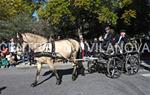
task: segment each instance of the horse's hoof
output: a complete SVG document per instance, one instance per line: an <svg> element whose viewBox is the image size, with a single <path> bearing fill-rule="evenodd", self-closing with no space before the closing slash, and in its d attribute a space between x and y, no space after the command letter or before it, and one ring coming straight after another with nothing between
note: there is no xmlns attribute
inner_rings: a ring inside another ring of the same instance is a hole
<svg viewBox="0 0 150 95"><path fill-rule="evenodd" d="M76 75L72 75L72 81L74 81L78 78L77 77Z"/></svg>
<svg viewBox="0 0 150 95"><path fill-rule="evenodd" d="M82 68L81 71L80 71L82 76L85 76L85 72L83 71L86 69Z"/></svg>
<svg viewBox="0 0 150 95"><path fill-rule="evenodd" d="M37 86L37 82L35 82L31 84L31 87L36 87Z"/></svg>
<svg viewBox="0 0 150 95"><path fill-rule="evenodd" d="M56 85L60 85L61 84L61 80L57 80Z"/></svg>

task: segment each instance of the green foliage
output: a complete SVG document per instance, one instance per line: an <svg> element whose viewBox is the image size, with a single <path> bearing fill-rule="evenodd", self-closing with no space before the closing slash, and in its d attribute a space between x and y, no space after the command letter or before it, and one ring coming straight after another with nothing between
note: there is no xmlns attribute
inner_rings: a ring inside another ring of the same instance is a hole
<svg viewBox="0 0 150 95"><path fill-rule="evenodd" d="M49 38L49 37L54 35L53 28L52 29L50 22L49 24L48 20L41 20L37 22L34 22L32 29L32 31L33 33L41 35L47 37L45 38Z"/></svg>
<svg viewBox="0 0 150 95"><path fill-rule="evenodd" d="M118 17L117 12L115 10L121 9L126 6L127 6L132 3L132 0L99 0L72 0L74 1L66 0L51 0L47 5L46 11L40 13L43 18L48 18L52 24L54 24L58 25L60 22L62 18L62 16L66 15L71 18L69 19L72 21L74 21L76 19L80 19L82 18L77 18L78 14L86 16L83 18L88 18L88 15L96 16L97 20L101 23L108 23L112 25L114 25L116 24L118 19L122 17ZM124 20L126 20L125 23L128 19L128 23L130 22L129 19L133 17L132 15L128 15L128 17ZM86 10L86 14L85 12Z"/></svg>
<svg viewBox="0 0 150 95"><path fill-rule="evenodd" d="M22 33L20 32L28 32L32 31L32 26L33 24L30 16L29 15L21 14L19 15L18 15L10 19L6 20L0 20L0 39L4 38L9 39L11 37L16 36L17 31L18 32Z"/></svg>
<svg viewBox="0 0 150 95"><path fill-rule="evenodd" d="M62 16L66 14L69 16L70 14L71 16L71 13L69 9L68 9L70 5L70 4L71 3L66 0L51 0L51 1L47 3L46 13L45 11L41 11L41 15L45 18L49 18L52 24L59 24L60 21Z"/></svg>
<svg viewBox="0 0 150 95"><path fill-rule="evenodd" d="M0 41L4 39L5 38L9 38L14 34L11 30L12 24L9 23L9 21L0 20Z"/></svg>
<svg viewBox="0 0 150 95"><path fill-rule="evenodd" d="M111 0L112 6L116 8L122 8L126 6L127 6L132 3L132 0Z"/></svg>
<svg viewBox="0 0 150 95"><path fill-rule="evenodd" d="M24 0L0 0L0 18L1 20L4 19L2 20L6 19L5 20L11 17L18 16L16 15L26 13L30 14L33 8L33 5L28 3Z"/></svg>
<svg viewBox="0 0 150 95"><path fill-rule="evenodd" d="M101 13L98 18L101 23L108 23L114 25L117 23L118 16L116 16L118 15L108 9L107 7L102 7L101 9Z"/></svg>
<svg viewBox="0 0 150 95"><path fill-rule="evenodd" d="M134 19L136 18L136 11L134 10L129 9L131 10L125 10L125 11L122 15L121 19L124 19L124 23L128 24L129 26L131 23L131 19L135 18Z"/></svg>
<svg viewBox="0 0 150 95"><path fill-rule="evenodd" d="M26 14L22 14L18 15L8 21L14 26L11 27L14 32L28 32L32 31L32 28L33 24L31 16Z"/></svg>
<svg viewBox="0 0 150 95"><path fill-rule="evenodd" d="M75 31L80 30L81 32L84 31L89 31L91 32L90 28L94 29L98 27L97 23L102 24L100 25L105 24L116 25L120 19L124 21L122 22L128 25L132 24L132 19L135 19L137 14L135 10L133 10L128 7L132 4L133 0L49 0L49 2L47 2L45 10L41 7L42 3L35 5L31 4L33 3L26 2L30 0L0 0L0 20L2 20L2 22L0 22L0 31L14 31L11 33L9 32L8 34L12 34L15 32L30 32L30 31L34 32L38 32L42 34L46 34L48 33L53 35L56 33L50 31L57 31L57 33L60 33L60 31L63 31L62 35L63 34L68 33L72 34L73 33L69 31ZM41 21L34 23L34 26L30 17L25 15L25 14L29 14L31 17L32 11L33 13L34 8L37 8L38 13L41 20Z"/></svg>

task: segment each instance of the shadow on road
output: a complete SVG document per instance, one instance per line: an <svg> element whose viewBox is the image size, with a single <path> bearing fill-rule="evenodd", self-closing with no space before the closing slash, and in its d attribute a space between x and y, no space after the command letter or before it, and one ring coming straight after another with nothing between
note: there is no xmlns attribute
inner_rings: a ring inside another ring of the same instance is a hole
<svg viewBox="0 0 150 95"><path fill-rule="evenodd" d="M4 86L0 88L0 93L1 95L2 91L6 89L8 87Z"/></svg>
<svg viewBox="0 0 150 95"><path fill-rule="evenodd" d="M62 77L65 75L69 75L72 74L73 69L69 69L65 70L57 70L59 76L62 81ZM37 84L37 86L45 82L54 76L55 76L53 72L51 71L47 71L41 76L45 76L50 75L50 76Z"/></svg>

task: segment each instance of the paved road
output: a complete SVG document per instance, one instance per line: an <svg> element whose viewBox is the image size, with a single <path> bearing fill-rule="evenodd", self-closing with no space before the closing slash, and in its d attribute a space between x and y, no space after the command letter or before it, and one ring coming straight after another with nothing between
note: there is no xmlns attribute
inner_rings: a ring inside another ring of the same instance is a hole
<svg viewBox="0 0 150 95"><path fill-rule="evenodd" d="M48 78L51 74L51 73L47 71L50 70L46 67L42 70L40 80L41 84L34 88L30 87L30 84L33 82L35 74L36 69L34 68L14 68L4 69L0 69L0 85L1 95L150 95L150 72L144 69L140 69L139 73L133 76L128 76L123 74L119 79L112 79L108 78L103 74L100 73L86 74L86 76L79 76L77 80L72 82L71 77L71 70L61 70L61 71L63 75L62 80L62 84L58 86L59 85L55 85L56 79L55 81L55 77Z"/></svg>

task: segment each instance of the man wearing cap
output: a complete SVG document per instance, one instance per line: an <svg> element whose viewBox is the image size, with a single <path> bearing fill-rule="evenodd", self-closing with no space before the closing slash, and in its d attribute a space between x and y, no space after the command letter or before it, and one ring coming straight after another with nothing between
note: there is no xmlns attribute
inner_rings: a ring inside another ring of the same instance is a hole
<svg viewBox="0 0 150 95"><path fill-rule="evenodd" d="M114 33L113 32L115 31L111 31L113 30L109 27L111 26L107 26L105 29L106 33L104 36L103 42L102 45L102 49L106 50L109 44L112 43L113 37L114 37Z"/></svg>
<svg viewBox="0 0 150 95"><path fill-rule="evenodd" d="M127 38L126 35L125 30L121 30L120 33L119 40L118 38L117 44L120 45L122 43L126 43L127 42Z"/></svg>
<svg viewBox="0 0 150 95"><path fill-rule="evenodd" d="M121 46L123 45L124 46L126 42L127 44L128 40L126 36L126 32L125 34L126 31L125 30L121 30L120 33L120 34L117 40L116 39L116 43L115 47L120 47L121 51L120 49L121 54L123 52Z"/></svg>

